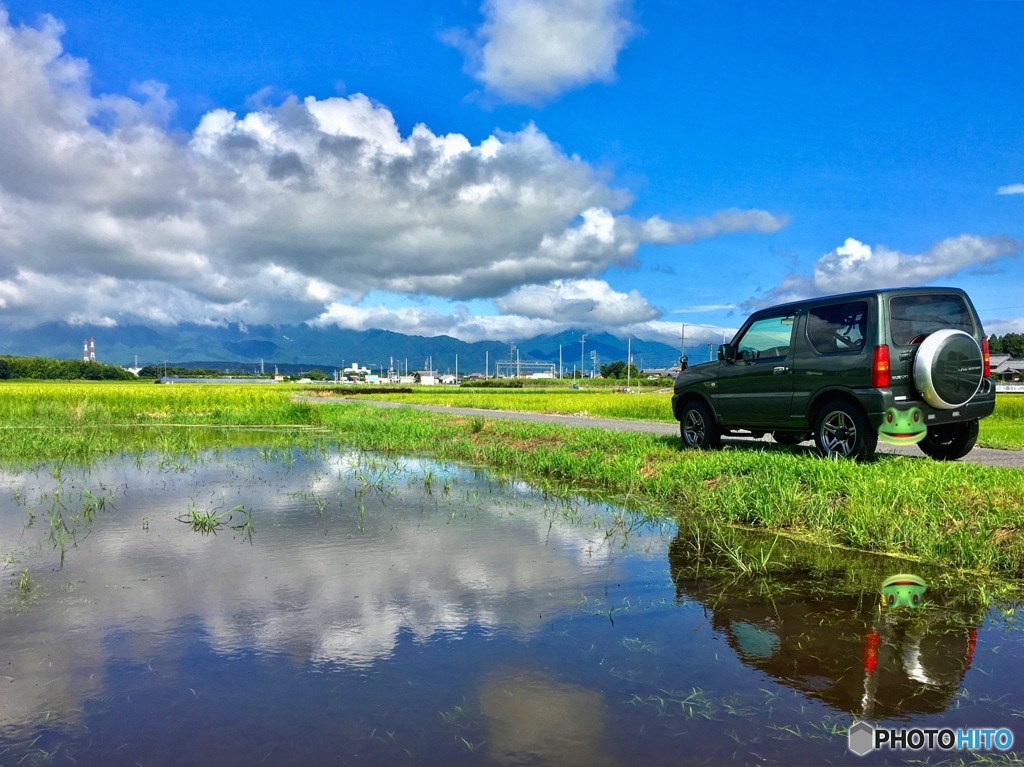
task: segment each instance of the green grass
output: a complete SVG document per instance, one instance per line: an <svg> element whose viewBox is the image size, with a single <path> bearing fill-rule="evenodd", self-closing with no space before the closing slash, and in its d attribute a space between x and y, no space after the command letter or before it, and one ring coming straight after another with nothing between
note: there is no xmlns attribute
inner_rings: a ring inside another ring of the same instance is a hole
<svg viewBox="0 0 1024 767"><path fill-rule="evenodd" d="M1024 449L1024 394L1002 394L997 396L995 413L981 422L979 445L996 448L1017 450Z"/></svg>
<svg viewBox="0 0 1024 767"><path fill-rule="evenodd" d="M789 537L915 558L950 567L1024 578L1024 471L885 455L869 465L822 459L801 451L754 445L710 452L682 451L678 437L553 426L351 404L336 406L290 402L294 388L285 386L72 384L5 384L0 389L0 423L5 428L0 444L0 465L62 465L67 462L87 462L112 453L178 455L242 441L254 446L300 446L335 443L391 454L418 454L483 466L549 487L560 494L579 492L604 497L657 517L772 530ZM1000 418L1013 421L1015 402ZM749 568L765 566L747 557ZM239 427L259 427L240 433Z"/></svg>

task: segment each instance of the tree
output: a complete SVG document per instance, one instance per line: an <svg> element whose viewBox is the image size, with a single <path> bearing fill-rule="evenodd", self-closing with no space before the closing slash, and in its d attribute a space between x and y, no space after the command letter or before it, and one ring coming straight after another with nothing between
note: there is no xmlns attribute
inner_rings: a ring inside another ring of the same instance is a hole
<svg viewBox="0 0 1024 767"><path fill-rule="evenodd" d="M610 379L625 379L628 377L635 379L639 377L639 371L635 364L630 364L628 371L625 361L620 360L601 366L600 371L603 378Z"/></svg>
<svg viewBox="0 0 1024 767"><path fill-rule="evenodd" d="M1020 333L1007 333L1002 338L1002 343L1003 353L1009 354L1015 358L1024 358L1024 334Z"/></svg>
<svg viewBox="0 0 1024 767"><path fill-rule="evenodd" d="M0 359L0 380L7 379L11 378L11 372L10 367L7 361L8 360Z"/></svg>

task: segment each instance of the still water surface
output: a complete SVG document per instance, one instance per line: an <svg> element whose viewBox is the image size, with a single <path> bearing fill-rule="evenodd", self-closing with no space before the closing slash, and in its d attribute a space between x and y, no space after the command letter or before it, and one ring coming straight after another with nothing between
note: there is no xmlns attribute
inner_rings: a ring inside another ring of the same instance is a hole
<svg viewBox="0 0 1024 767"><path fill-rule="evenodd" d="M929 590L929 603L915 611L883 611L876 586L894 567L893 561L859 558L853 567L810 559L804 569L771 578L722 573L702 542L667 525L645 525L615 506L550 496L519 482L501 481L484 472L429 462L342 452L288 453L247 450L205 453L191 460L117 458L84 470L0 472L0 764L155 765L409 765L860 764L897 763L951 755L877 752L860 759L846 750L846 729L857 717L893 726L1010 727L1024 744L1024 636L1006 604L984 610L959 594Z"/></svg>

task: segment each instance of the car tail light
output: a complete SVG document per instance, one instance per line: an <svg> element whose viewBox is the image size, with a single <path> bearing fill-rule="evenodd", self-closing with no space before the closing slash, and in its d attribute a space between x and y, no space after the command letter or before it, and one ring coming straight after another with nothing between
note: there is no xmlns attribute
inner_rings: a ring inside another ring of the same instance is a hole
<svg viewBox="0 0 1024 767"><path fill-rule="evenodd" d="M986 337L982 337L981 342L981 346L983 362L983 378L991 378L991 364L989 344Z"/></svg>
<svg viewBox="0 0 1024 767"><path fill-rule="evenodd" d="M875 388L888 388L890 385L890 364L889 347L886 345L877 345L874 350L872 366L872 386Z"/></svg>

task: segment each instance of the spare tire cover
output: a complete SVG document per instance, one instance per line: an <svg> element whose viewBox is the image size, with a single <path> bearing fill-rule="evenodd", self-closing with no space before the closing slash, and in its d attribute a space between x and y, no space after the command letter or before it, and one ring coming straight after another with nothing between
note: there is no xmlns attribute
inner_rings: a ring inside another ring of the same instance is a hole
<svg viewBox="0 0 1024 767"><path fill-rule="evenodd" d="M952 409L966 404L977 392L983 380L983 356L978 342L969 334L961 330L945 329L929 334L920 345L914 364L914 375L915 385L927 404L939 409Z"/></svg>

